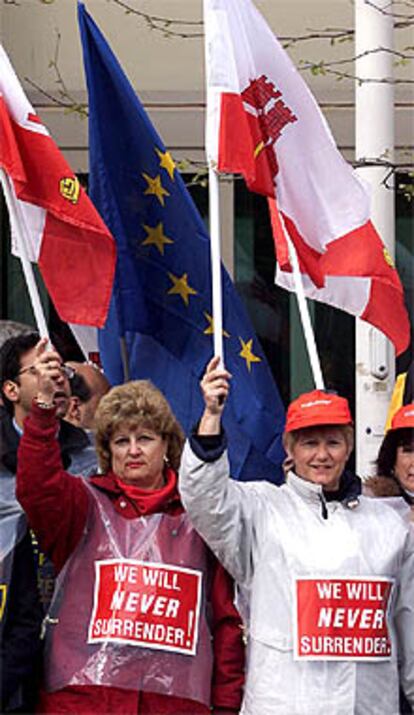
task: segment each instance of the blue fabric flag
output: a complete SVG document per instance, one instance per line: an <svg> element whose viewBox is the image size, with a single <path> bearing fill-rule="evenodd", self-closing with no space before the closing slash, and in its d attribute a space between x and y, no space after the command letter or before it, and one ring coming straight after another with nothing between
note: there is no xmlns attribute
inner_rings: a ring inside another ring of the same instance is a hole
<svg viewBox="0 0 414 715"><path fill-rule="evenodd" d="M130 379L150 379L165 395L187 434L200 417L203 406L199 383L207 363L213 354L210 255L209 237L204 224L171 157L151 123L122 69L103 36L83 5L79 3L78 12L89 100L90 196L117 242L118 258L114 290L107 324L100 334L100 350L104 370L113 384L125 381L119 338L127 350ZM231 390L223 420L228 437L232 477L240 480L263 478L278 482L282 476L280 467L283 456L281 437L284 421L284 409L264 354L229 276L223 267L223 316L225 363L232 375Z"/></svg>

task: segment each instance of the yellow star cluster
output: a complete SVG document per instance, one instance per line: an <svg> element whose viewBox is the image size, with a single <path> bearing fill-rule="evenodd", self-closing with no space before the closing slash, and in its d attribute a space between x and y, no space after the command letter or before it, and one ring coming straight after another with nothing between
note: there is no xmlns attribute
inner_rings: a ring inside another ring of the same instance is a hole
<svg viewBox="0 0 414 715"><path fill-rule="evenodd" d="M155 146L155 151L159 159L160 173L153 176L143 172L142 176L147 184L143 192L145 196L154 196L163 208L171 194L164 186L161 170L167 172L170 181L174 182L176 166L169 152L161 150ZM140 245L144 246L153 247L164 257L166 249L174 244L174 238L166 234L163 222L159 221L154 227L147 224L142 225L147 235ZM172 285L167 291L167 295L180 297L188 309L191 298L199 295L198 291L190 284L187 272L183 272L181 276L168 272L168 276ZM261 362L261 358L255 355L253 351L253 338L244 341L239 335L239 340L242 348L238 354L245 362L247 368L250 374L252 368L252 364ZM214 319L208 312L204 312L204 318L208 322L203 332L206 336L214 334ZM223 329L223 336L230 339L230 334Z"/></svg>

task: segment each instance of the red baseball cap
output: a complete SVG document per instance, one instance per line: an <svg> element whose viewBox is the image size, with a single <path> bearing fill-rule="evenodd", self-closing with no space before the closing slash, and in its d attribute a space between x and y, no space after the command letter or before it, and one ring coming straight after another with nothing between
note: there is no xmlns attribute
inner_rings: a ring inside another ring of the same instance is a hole
<svg viewBox="0 0 414 715"><path fill-rule="evenodd" d="M397 410L392 419L391 426L389 431L400 429L409 428L414 428L414 403L410 403L403 406Z"/></svg>
<svg viewBox="0 0 414 715"><path fill-rule="evenodd" d="M352 424L352 419L348 402L345 398L320 390L316 390L301 395L289 405L286 420L285 432L290 432L299 429L321 425L341 425Z"/></svg>

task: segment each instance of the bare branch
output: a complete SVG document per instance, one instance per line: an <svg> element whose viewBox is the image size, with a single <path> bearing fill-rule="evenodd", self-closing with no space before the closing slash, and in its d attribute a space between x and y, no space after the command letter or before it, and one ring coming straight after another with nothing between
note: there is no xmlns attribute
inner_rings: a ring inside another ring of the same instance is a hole
<svg viewBox="0 0 414 715"><path fill-rule="evenodd" d="M57 38L56 43L54 57L49 63L49 68L54 70L56 77L55 81L58 86L58 97L48 92L28 77L25 77L25 81L33 87L44 97L52 101L55 105L63 107L69 113L74 112L83 117L88 117L87 105L76 102L68 90L65 83L59 68L59 56L61 37L60 31L56 30L56 34ZM50 3L50 0L45 1Z"/></svg>
<svg viewBox="0 0 414 715"><path fill-rule="evenodd" d="M361 83L375 83L410 84L414 80L391 77L389 78L364 78L345 72L336 72L330 68L337 66L341 66L352 63L362 58L379 53L388 53L396 58L395 65L400 67L404 66L414 59L414 54L410 54L408 50L412 50L412 47L406 47L407 52L403 52L380 46L371 50L367 50L357 55L350 58L343 58L328 62L321 60L318 62L306 60L299 60L299 70L309 70L314 75L322 75L333 74L342 79L352 79Z"/></svg>
<svg viewBox="0 0 414 715"><path fill-rule="evenodd" d="M376 10L380 13L386 16L390 16L394 18L402 18L408 21L414 21L414 14L410 15L395 12L392 1L388 4L392 8L390 12L384 8L379 7L373 0L364 0L365 4L372 8ZM410 4L404 3L409 7L410 7Z"/></svg>
<svg viewBox="0 0 414 715"><path fill-rule="evenodd" d="M279 35L278 38L281 43L286 47L301 42L305 42L315 40L329 40L331 44L335 44L337 42L343 42L353 40L354 30L347 28L328 28L321 30L313 29L309 28L305 34L292 36L287 36Z"/></svg>
<svg viewBox="0 0 414 715"><path fill-rule="evenodd" d="M320 74L330 74L337 77L338 81L340 81L344 79L348 79L359 83L359 85L368 84L379 84L402 85L407 84L409 85L414 84L414 79L388 78L362 78L350 73L333 70L328 67L325 71L321 71ZM314 71L313 74L318 74L318 71Z"/></svg>
<svg viewBox="0 0 414 715"><path fill-rule="evenodd" d="M203 32L188 31L173 29L176 27L197 27L202 28L203 24L202 20L186 20L163 17L150 14L131 6L124 0L112 0L113 3L123 8L127 14L133 14L141 18L146 22L150 29L158 31L167 37L176 37L184 39L191 39L203 36Z"/></svg>
<svg viewBox="0 0 414 715"><path fill-rule="evenodd" d="M50 93L27 76L24 78L27 83L39 92L42 96L51 101L57 106L64 108L67 113L77 113L81 116L86 118L88 115L88 110L87 105L75 102L74 100L70 98L69 94L63 96L63 92L60 91L61 97L57 97ZM64 96L67 98L65 102Z"/></svg>
<svg viewBox="0 0 414 715"><path fill-rule="evenodd" d="M383 53L388 54L400 59L409 60L414 59L414 54L410 54L407 52L403 52L380 46L379 47L367 50L351 58L342 59L330 62L325 63L325 66L331 66L341 64L345 64L349 63L354 62L367 56L379 53ZM412 48L408 46L407 50L411 50Z"/></svg>
<svg viewBox="0 0 414 715"><path fill-rule="evenodd" d="M48 92L29 77L25 76L24 78L25 82L31 86L35 89L44 97L48 99L58 106L66 107L70 108L73 104L63 102L61 99L57 99L55 96Z"/></svg>
<svg viewBox="0 0 414 715"><path fill-rule="evenodd" d="M202 26L203 24L202 20L188 20L167 18L149 14L132 7L122 0L111 0L116 4L120 5L130 13L133 13L145 18L150 17L154 22L165 23L169 25L184 25L189 26L193 25L198 26Z"/></svg>

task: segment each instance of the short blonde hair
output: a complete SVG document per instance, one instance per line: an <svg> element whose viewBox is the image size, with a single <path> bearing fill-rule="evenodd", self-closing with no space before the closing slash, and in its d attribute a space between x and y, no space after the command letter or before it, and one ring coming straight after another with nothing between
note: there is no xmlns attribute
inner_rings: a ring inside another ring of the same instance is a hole
<svg viewBox="0 0 414 715"><path fill-rule="evenodd" d="M184 443L184 434L165 397L149 380L136 380L112 388L100 401L95 417L95 428L96 448L100 469L104 474L111 469L112 457L109 444L112 436L122 424L131 427L144 427L151 430L166 440L167 446L166 456L170 465L174 470L178 470Z"/></svg>
<svg viewBox="0 0 414 715"><path fill-rule="evenodd" d="M283 445L287 453L291 452L295 445L298 441L300 436L307 433L310 430L316 430L320 428L334 428L343 433L349 449L351 453L354 446L354 429L352 425L345 425L340 424L336 425L315 425L315 427L308 427L284 433L283 436Z"/></svg>

